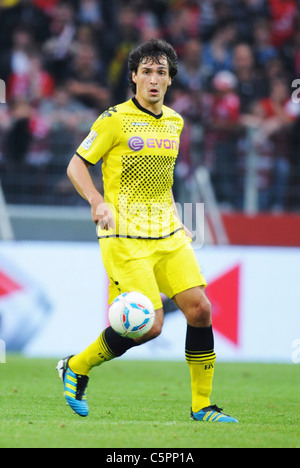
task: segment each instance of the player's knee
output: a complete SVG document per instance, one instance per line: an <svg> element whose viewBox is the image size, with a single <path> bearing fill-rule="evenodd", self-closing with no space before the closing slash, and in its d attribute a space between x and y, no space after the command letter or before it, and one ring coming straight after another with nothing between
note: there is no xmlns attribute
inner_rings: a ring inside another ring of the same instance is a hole
<svg viewBox="0 0 300 468"><path fill-rule="evenodd" d="M211 325L212 308L210 302L206 296L203 296L192 304L188 318L188 322L191 326L198 327L207 327Z"/></svg>
<svg viewBox="0 0 300 468"><path fill-rule="evenodd" d="M149 332L149 339L151 339L151 340L156 338L161 334L163 326L164 320L164 316L163 309L159 309L161 310L156 310L156 314L154 323L152 327Z"/></svg>
<svg viewBox="0 0 300 468"><path fill-rule="evenodd" d="M155 321L152 327L148 333L149 333L149 339L154 339L158 337L161 334L162 330L162 322L157 320L158 321Z"/></svg>
<svg viewBox="0 0 300 468"><path fill-rule="evenodd" d="M163 325L163 321L159 320L156 319L151 329L143 336L134 340L138 344L142 344L152 340L156 338L161 334Z"/></svg>

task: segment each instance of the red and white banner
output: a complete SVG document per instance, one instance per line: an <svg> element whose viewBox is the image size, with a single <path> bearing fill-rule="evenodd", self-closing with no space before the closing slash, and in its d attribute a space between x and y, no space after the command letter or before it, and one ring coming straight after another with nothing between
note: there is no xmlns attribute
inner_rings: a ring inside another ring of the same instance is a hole
<svg viewBox="0 0 300 468"><path fill-rule="evenodd" d="M58 357L76 353L95 340L107 323L107 280L97 243L45 243L18 242L14 243L0 243L0 340L6 344L7 351L21 351L29 355ZM196 255L208 282L207 294L213 306L213 322L215 334L215 350L220 361L296 362L295 356L300 356L300 289L298 285L298 274L300 262L300 248L214 247L205 247L196 251ZM124 358L129 359L161 359L184 360L185 333L186 327L185 318L172 302L164 298L165 318L163 333L155 340L140 347L131 349Z"/></svg>

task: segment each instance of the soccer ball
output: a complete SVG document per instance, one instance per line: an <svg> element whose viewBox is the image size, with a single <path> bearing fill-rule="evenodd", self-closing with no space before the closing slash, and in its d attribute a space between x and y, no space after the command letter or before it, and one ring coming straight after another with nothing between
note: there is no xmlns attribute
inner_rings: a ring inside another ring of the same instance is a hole
<svg viewBox="0 0 300 468"><path fill-rule="evenodd" d="M155 313L153 305L149 298L138 292L128 292L120 295L114 300L109 309L109 319L111 326L115 332L122 336L130 338L137 338L143 336L152 328L155 318Z"/></svg>

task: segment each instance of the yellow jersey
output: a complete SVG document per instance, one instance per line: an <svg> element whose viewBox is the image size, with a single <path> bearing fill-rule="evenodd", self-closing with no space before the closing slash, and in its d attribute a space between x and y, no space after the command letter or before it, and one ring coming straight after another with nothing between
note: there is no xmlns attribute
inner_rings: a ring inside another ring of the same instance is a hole
<svg viewBox="0 0 300 468"><path fill-rule="evenodd" d="M178 113L166 106L162 107L161 115L156 115L141 106L137 100L133 98L106 111L99 117L93 125L90 133L77 150L76 154L90 165L94 165L102 159L102 169L104 193L104 199L113 213L115 220L115 228L108 231L98 229L98 237L125 237L149 239L157 239L167 237L182 229L181 223L175 213L172 201L173 174L179 148L180 136L183 126L183 119Z"/></svg>

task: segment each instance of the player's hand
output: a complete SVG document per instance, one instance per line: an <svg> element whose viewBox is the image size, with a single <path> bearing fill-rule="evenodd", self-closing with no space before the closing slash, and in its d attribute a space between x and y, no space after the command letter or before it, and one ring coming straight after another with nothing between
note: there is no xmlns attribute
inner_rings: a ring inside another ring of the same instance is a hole
<svg viewBox="0 0 300 468"><path fill-rule="evenodd" d="M102 202L95 205L92 205L91 210L93 220L98 227L99 225L102 230L108 230L115 227L115 224L113 216L111 211L107 204L104 202Z"/></svg>

